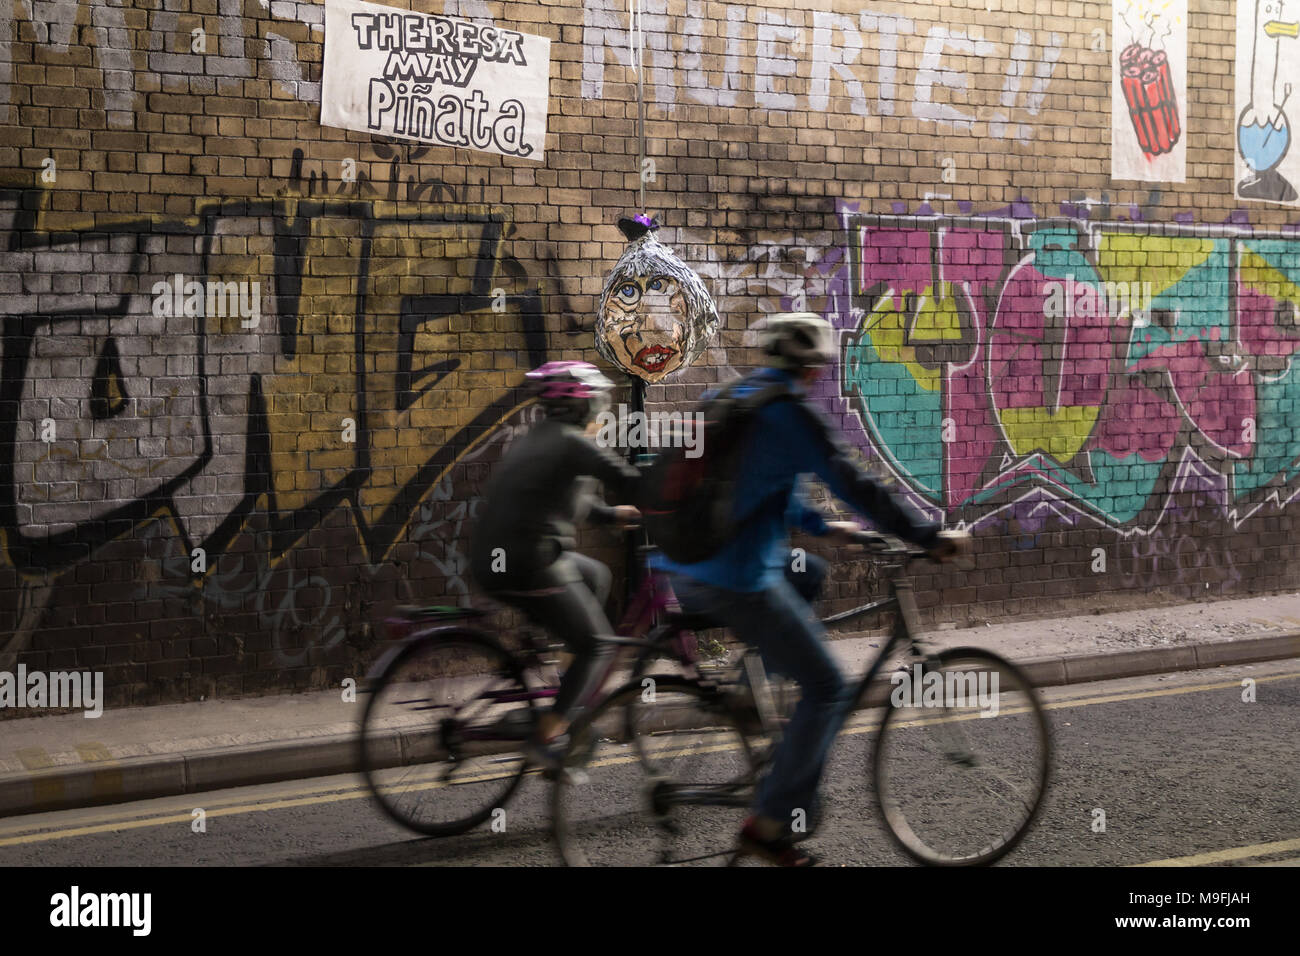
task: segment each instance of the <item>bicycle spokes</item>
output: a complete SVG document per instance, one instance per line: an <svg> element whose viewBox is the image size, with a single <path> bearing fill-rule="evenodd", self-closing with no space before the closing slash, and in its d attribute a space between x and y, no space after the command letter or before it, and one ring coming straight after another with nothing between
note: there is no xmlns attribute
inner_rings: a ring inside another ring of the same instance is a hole
<svg viewBox="0 0 1300 956"><path fill-rule="evenodd" d="M721 862L731 847L752 795L754 769L749 748L719 692L677 677L654 678L652 690L637 682L611 695L576 733L570 756L582 760L587 782L579 785L559 783L555 795L556 832L566 861L578 865L639 865L651 860L678 865Z"/></svg>
<svg viewBox="0 0 1300 956"><path fill-rule="evenodd" d="M887 827L902 849L922 862L951 865L989 862L1004 854L1023 836L1039 807L1046 786L1049 746L1046 722L1034 690L1015 667L997 656L974 650L946 653L893 678L894 689L881 725L875 756L876 788Z"/></svg>
<svg viewBox="0 0 1300 956"><path fill-rule="evenodd" d="M519 744L534 732L536 692L527 687L508 653L491 641L472 634L456 635L436 634L412 644L396 658L374 688L362 721L362 770L382 808L396 820L422 834L443 835L460 832L479 823L509 798L526 768Z"/></svg>

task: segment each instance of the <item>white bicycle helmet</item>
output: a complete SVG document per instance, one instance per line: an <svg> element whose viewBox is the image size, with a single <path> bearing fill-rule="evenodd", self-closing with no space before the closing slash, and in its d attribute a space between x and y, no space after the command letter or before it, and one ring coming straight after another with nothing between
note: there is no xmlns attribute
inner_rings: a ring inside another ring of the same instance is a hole
<svg viewBox="0 0 1300 956"><path fill-rule="evenodd" d="M830 362L834 354L834 338L832 326L828 321L815 313L800 312L775 314L769 317L760 337L762 348L769 358L769 364L786 369L794 369L824 366Z"/></svg>

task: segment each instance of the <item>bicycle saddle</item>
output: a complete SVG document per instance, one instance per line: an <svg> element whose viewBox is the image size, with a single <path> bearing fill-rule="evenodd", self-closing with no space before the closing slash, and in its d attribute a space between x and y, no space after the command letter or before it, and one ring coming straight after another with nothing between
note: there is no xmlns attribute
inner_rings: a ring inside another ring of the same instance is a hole
<svg viewBox="0 0 1300 956"><path fill-rule="evenodd" d="M431 606L419 606L404 605L394 608L392 612L393 616L409 621L428 620L438 620L449 621L473 619L486 616L488 612L477 608L435 605Z"/></svg>

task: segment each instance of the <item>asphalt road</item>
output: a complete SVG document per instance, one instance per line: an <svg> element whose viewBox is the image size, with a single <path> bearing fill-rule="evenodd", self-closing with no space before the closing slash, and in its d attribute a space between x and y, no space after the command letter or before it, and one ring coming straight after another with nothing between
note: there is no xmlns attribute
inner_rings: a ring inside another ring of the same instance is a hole
<svg viewBox="0 0 1300 956"><path fill-rule="evenodd" d="M1069 686L1044 692L1056 747L1052 784L1036 827L1001 865L1124 865L1168 861L1188 865L1300 865L1300 758L1300 660ZM509 803L496 831L486 825L467 835L438 840L412 835L380 814L358 777L329 777L0 820L0 866L194 865L217 866L302 865L553 865L561 862L549 832L551 785L531 775ZM908 865L882 829L871 793L870 754L876 736L872 716L858 714L837 744L826 782L826 817L810 846L829 865ZM592 774L635 774L635 762L612 761ZM1243 680L1255 680L1255 702L1243 702ZM206 832L194 832L194 809L204 810ZM1097 829L1097 809L1105 811L1105 831ZM728 810L726 819L739 821L743 811ZM624 840L640 855L631 832ZM596 783L618 783L614 775Z"/></svg>

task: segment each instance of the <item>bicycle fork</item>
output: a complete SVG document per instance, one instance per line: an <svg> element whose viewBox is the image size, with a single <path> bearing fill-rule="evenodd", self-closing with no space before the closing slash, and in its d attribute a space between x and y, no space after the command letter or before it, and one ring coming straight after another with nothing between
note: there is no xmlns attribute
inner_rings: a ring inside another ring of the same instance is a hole
<svg viewBox="0 0 1300 956"><path fill-rule="evenodd" d="M933 666L937 666L942 652L930 641L920 636L919 615L911 582L905 579L895 579L892 588L897 605L897 613L895 619L895 640L902 640L909 647L908 664L912 666L920 665L922 675ZM939 720L934 729L945 757L954 763L969 768L978 767L978 761L969 746L962 730L954 721Z"/></svg>
<svg viewBox="0 0 1300 956"><path fill-rule="evenodd" d="M772 694L771 683L760 655L754 652L745 653L742 662L744 678L747 682L759 716L761 726L775 739L780 736L779 714Z"/></svg>

